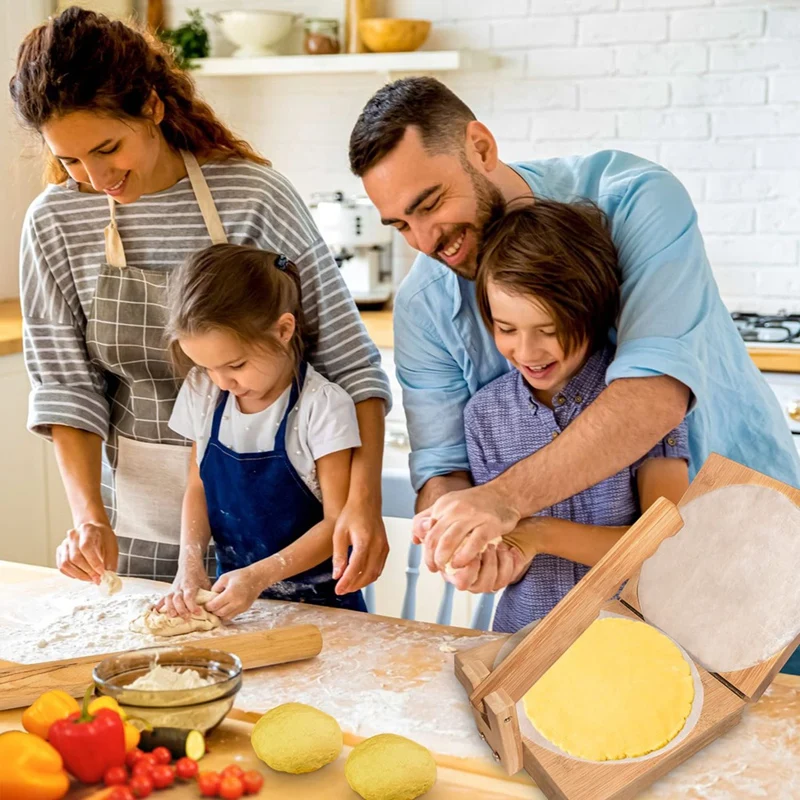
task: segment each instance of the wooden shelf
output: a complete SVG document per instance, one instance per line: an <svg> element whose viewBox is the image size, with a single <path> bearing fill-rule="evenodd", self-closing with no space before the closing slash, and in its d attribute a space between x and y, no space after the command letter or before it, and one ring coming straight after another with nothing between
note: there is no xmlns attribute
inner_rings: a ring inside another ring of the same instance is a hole
<svg viewBox="0 0 800 800"><path fill-rule="evenodd" d="M490 54L479 51L418 51L407 53L377 53L322 55L297 55L251 58L208 58L195 60L196 67L191 71L199 76L265 76L271 75L355 73L422 72L490 69L496 64L496 58Z"/></svg>

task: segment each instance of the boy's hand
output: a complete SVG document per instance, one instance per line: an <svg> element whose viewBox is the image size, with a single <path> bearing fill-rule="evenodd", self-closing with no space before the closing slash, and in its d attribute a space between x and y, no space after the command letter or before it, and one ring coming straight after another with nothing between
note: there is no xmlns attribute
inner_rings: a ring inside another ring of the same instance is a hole
<svg viewBox="0 0 800 800"><path fill-rule="evenodd" d="M532 560L527 558L515 547L501 542L496 546L491 545L480 555L463 568L457 569L453 575L442 573L446 580L462 590L466 590L472 593L491 593L496 592L522 579Z"/></svg>
<svg viewBox="0 0 800 800"><path fill-rule="evenodd" d="M217 597L207 603L205 607L209 611L224 619L229 619L249 609L259 596L271 583L253 566L224 573L212 587L212 591L218 593Z"/></svg>
<svg viewBox="0 0 800 800"><path fill-rule="evenodd" d="M180 616L186 619L200 611L200 607L195 600L198 589L209 589L211 584L203 564L196 566L180 566L172 585L172 592L162 597L155 609L171 616Z"/></svg>

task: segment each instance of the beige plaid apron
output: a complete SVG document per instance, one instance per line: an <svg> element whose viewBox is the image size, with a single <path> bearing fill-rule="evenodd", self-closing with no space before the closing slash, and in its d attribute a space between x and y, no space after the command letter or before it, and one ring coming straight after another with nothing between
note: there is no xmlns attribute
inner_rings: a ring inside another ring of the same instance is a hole
<svg viewBox="0 0 800 800"><path fill-rule="evenodd" d="M109 196L110 221L105 230L105 263L101 266L87 325L86 342L90 357L105 373L111 416L109 435L106 443L102 485L104 501L120 544L119 574L171 580L177 568L180 534L181 510L191 451L185 440L167 427L179 386L164 342L169 271L128 267L115 216L115 201ZM182 151L187 173L212 243L226 243L227 238L207 184L195 156Z"/></svg>

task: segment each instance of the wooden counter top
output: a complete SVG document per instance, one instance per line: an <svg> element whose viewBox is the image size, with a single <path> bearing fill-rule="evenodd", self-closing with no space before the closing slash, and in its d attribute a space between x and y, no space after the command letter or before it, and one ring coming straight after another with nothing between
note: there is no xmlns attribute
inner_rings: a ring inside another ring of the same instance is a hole
<svg viewBox="0 0 800 800"><path fill-rule="evenodd" d="M19 301L15 299L0 300L0 356L22 352L22 321Z"/></svg>
<svg viewBox="0 0 800 800"><path fill-rule="evenodd" d="M306 623L320 627L324 642L321 656L304 662L248 671L231 717L250 721L273 706L290 701L305 702L329 712L342 724L347 746L377 732L397 732L432 748L441 771L438 785L430 792L430 800L543 798L524 773L510 778L502 774L477 734L465 694L453 673L453 651L467 648L496 635L337 610L260 600L231 630L263 630L278 626ZM800 739L797 735L797 721L800 717L800 679L780 674L763 698L746 712L739 725L650 788L643 796L652 800L681 797L711 800L759 797L800 797ZM135 604L147 602L168 588L165 584L126 578L122 594L103 599L94 587L78 584L50 569L0 562L0 660L19 652L21 638L44 637L26 660L45 660L51 635L58 651L71 647L76 652L96 652L111 641L124 648L152 644L150 637L140 637L133 646L123 623ZM341 784L342 758L313 777L282 776L261 767L276 797L337 800L353 796ZM254 766L245 731L235 721L224 724L211 738L212 758L202 768L218 767L234 758ZM20 711L0 712L0 731L19 728ZM182 642L195 638L209 647L219 631L181 637ZM190 796L171 789L164 798ZM91 617L95 630L83 634ZM55 641L55 631L64 630L62 641Z"/></svg>

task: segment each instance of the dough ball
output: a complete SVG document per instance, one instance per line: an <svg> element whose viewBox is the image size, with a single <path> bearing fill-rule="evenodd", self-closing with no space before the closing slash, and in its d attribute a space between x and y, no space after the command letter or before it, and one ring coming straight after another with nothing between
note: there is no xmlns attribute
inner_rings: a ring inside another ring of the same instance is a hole
<svg viewBox="0 0 800 800"><path fill-rule="evenodd" d="M208 631L220 627L221 621L217 616L203 608L206 603L218 595L214 593L203 589L198 589L195 598L196 602L202 607L188 619L178 616L172 617L168 614L154 609L150 609L130 623L129 628L132 632L162 637L176 636L199 631Z"/></svg>
<svg viewBox="0 0 800 800"><path fill-rule="evenodd" d="M294 774L300 774L312 772L336 760L344 747L342 732L336 720L331 716L311 706L299 703L287 703L274 708L262 716L255 726L251 736L251 743L258 758L274 770Z"/></svg>
<svg viewBox="0 0 800 800"><path fill-rule="evenodd" d="M413 800L430 790L436 781L437 774L435 760L428 749L404 737L393 734L382 734L370 738L357 745L350 754L345 764L345 776L351 788L365 800Z"/></svg>

